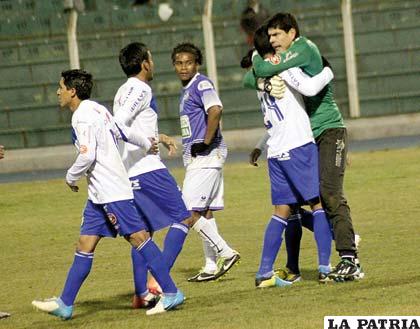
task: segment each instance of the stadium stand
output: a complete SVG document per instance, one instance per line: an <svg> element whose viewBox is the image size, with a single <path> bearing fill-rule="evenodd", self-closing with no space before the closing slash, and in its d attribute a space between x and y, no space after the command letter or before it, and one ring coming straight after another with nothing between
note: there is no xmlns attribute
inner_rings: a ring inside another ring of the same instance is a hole
<svg viewBox="0 0 420 329"><path fill-rule="evenodd" d="M61 71L69 67L66 34L66 15L63 11L63 1L1 0L0 5L0 69L4 78L0 80L0 142L10 149L70 143L69 123L70 113L61 111L56 104L57 81ZM169 134L180 134L177 121L179 84L173 71L170 55L173 46L182 41L190 41L203 46L201 16L204 0L164 1L170 3L175 12L168 22L159 21L156 6L131 7L129 1L115 0L85 0L87 10L78 17L78 36L81 67L93 73L95 78L94 98L110 106L116 89L125 79L119 67L117 53L122 46L133 41L143 41L153 50L156 69L153 85L160 110L160 130ZM417 87L420 70L420 2L405 0L374 1L353 0L353 15L362 117L418 112L420 92ZM223 124L225 129L235 129L261 126L261 118L255 92L241 87L242 72L238 63L247 49L245 38L239 28L239 16L245 2L238 0L218 0L213 6L214 37L216 48L220 94L225 107ZM338 102L344 116L348 117L348 104L341 15L339 1L303 0L298 1L286 0L261 0L262 4L273 13L280 11L291 11L297 16L302 34L314 41L331 63L335 73L334 87Z"/></svg>

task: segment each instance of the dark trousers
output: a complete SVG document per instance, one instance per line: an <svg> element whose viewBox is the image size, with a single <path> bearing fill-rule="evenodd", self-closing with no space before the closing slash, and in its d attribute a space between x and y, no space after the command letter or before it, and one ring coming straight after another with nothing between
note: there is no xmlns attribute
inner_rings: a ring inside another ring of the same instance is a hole
<svg viewBox="0 0 420 329"><path fill-rule="evenodd" d="M321 200L325 211L333 227L336 249L341 255L346 254L352 254L355 250L354 233L350 210L344 195L343 186L344 175L346 166L346 159L348 147L347 142L347 132L345 128L332 128L325 131L315 139L318 146L319 156L320 184L320 190Z"/></svg>

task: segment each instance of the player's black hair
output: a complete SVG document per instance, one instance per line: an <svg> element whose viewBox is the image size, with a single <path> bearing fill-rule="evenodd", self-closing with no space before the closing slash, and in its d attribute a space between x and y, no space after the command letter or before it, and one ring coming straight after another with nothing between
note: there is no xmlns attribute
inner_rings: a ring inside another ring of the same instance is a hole
<svg viewBox="0 0 420 329"><path fill-rule="evenodd" d="M77 97L81 100L89 99L90 97L93 85L92 76L91 74L83 70L77 69L70 70L62 71L61 75L64 81L63 80L64 84L68 89L75 88Z"/></svg>
<svg viewBox="0 0 420 329"><path fill-rule="evenodd" d="M268 26L266 25L261 25L256 31L254 35L254 46L257 51L261 57L263 57L268 54L275 54L275 51L270 42L270 39L268 35Z"/></svg>
<svg viewBox="0 0 420 329"><path fill-rule="evenodd" d="M127 76L128 77L134 76L141 72L141 66L144 61L149 61L149 54L147 46L144 44L139 42L135 42L129 44L120 50L119 57L119 61L122 69Z"/></svg>
<svg viewBox="0 0 420 329"><path fill-rule="evenodd" d="M292 14L288 13L277 13L269 19L267 24L268 28L278 28L287 32L292 28L294 28L296 32L296 38L300 36L299 27L295 17Z"/></svg>
<svg viewBox="0 0 420 329"><path fill-rule="evenodd" d="M255 49L253 48L252 47L242 59L240 63L241 68L247 69L251 67L252 65L252 54Z"/></svg>
<svg viewBox="0 0 420 329"><path fill-rule="evenodd" d="M203 58L201 50L198 47L191 43L187 42L179 44L173 49L171 56L172 62L174 64L176 55L183 52L192 54L195 58L195 62L200 65L202 64L202 60Z"/></svg>

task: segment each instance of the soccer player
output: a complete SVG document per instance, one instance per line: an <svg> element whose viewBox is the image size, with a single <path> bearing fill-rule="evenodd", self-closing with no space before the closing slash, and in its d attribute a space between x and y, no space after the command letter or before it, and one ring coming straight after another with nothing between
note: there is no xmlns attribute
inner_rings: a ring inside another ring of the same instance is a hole
<svg viewBox="0 0 420 329"><path fill-rule="evenodd" d="M32 305L41 310L66 320L72 317L74 301L81 286L91 270L95 248L102 237L115 237L118 233L126 239L141 256L145 258L151 271L163 290L163 296L157 305L145 313L149 315L165 312L183 303L184 297L171 278L167 267L159 249L151 239L146 225L134 205L132 189L128 176L118 151L116 138L123 138L155 153L156 144L135 130L122 126L118 127L110 113L101 105L89 99L92 87L92 76L87 72L80 70L63 71L57 92L60 106L69 108L73 113L72 117L73 137L74 143L78 151L78 155L74 163L67 172L66 183L73 192L78 192L77 181L86 175L88 184L88 199L84 211L80 234L73 263L68 273L64 288L59 298L53 298L42 301L33 300Z"/></svg>
<svg viewBox="0 0 420 329"><path fill-rule="evenodd" d="M190 43L181 43L172 50L172 62L183 87L181 91L180 102L180 117L183 151L183 160L186 172L183 184L183 194L188 209L192 211L193 219L202 219L206 222L211 224L217 233L217 227L213 212L214 211L223 209L223 167L227 154L227 148L220 130L220 121L223 107L211 80L197 71L202 63L202 54L199 48ZM240 254L228 246L224 239L218 234L218 244L216 251L207 240L203 240L203 245L206 263L204 267L195 275L188 281L202 281L208 278L215 279L225 274L240 258Z"/></svg>
<svg viewBox="0 0 420 329"><path fill-rule="evenodd" d="M309 121L301 95L296 91L287 86L292 86L297 90L303 93L307 92L306 85L315 86L310 94L317 94L333 77L331 69L326 68L322 73L310 79L298 69L291 69L282 73L281 78L285 80L287 88L282 99L276 99L266 91L257 91L264 117L264 124L269 135L267 142L268 148L268 160L272 202L274 206L274 213L266 229L260 266L256 276L256 287L261 288L292 285L292 283L278 277L273 270L273 265L282 242L282 235L288 223L288 219L291 213L291 208L303 201L307 202L313 210L314 224L314 233L318 251L318 270L323 276L330 272L331 230L319 197L319 184L318 155ZM263 25L256 32L254 36L254 45L259 54L268 60L275 54L267 35L267 27ZM244 84L252 83L256 87L257 83L252 70L247 73Z"/></svg>
<svg viewBox="0 0 420 329"><path fill-rule="evenodd" d="M341 260L327 278L338 281L358 279L361 273L360 268L355 262L356 254L355 236L349 208L343 190L343 182L346 163L347 147L347 134L342 116L334 99L332 89L330 85L315 96L305 98L306 111L308 112L319 155L320 181L321 200L333 228L336 245L336 249L339 253ZM270 61L266 61L257 55L253 58L253 68L257 77L269 77L292 67L299 67L306 73L311 76L320 72L323 66L321 56L317 47L314 43L304 37L300 36L298 24L294 16L288 13L278 13L268 20L268 33L271 43L277 54Z"/></svg>

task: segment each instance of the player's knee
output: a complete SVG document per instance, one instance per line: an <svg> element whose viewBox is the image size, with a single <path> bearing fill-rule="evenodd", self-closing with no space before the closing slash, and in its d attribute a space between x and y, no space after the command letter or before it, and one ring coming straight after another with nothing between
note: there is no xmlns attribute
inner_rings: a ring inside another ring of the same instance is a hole
<svg viewBox="0 0 420 329"><path fill-rule="evenodd" d="M141 231L133 233L130 235L125 237L134 247L138 247L148 239L151 237L150 233L144 230Z"/></svg>
<svg viewBox="0 0 420 329"><path fill-rule="evenodd" d="M190 216L190 217L182 221L182 223L190 228L196 223L199 218L198 216L194 217L195 216Z"/></svg>
<svg viewBox="0 0 420 329"><path fill-rule="evenodd" d="M100 237L95 236L91 236L83 235L81 236L80 236L78 241L77 243L76 250L80 252L91 253L95 251L96 246L100 239Z"/></svg>
<svg viewBox="0 0 420 329"><path fill-rule="evenodd" d="M340 195L334 191L333 191L326 189L321 189L321 195L322 203L324 208L327 212L332 213L336 212L340 204Z"/></svg>

